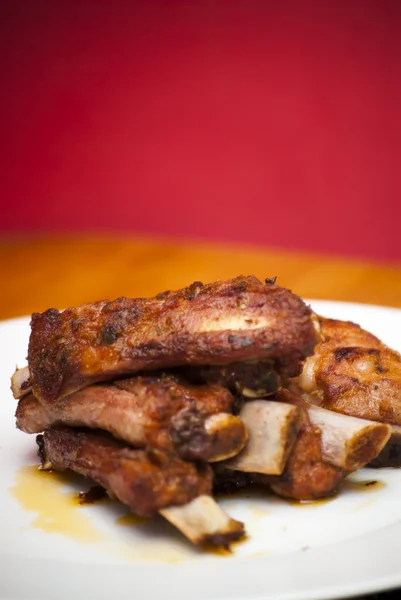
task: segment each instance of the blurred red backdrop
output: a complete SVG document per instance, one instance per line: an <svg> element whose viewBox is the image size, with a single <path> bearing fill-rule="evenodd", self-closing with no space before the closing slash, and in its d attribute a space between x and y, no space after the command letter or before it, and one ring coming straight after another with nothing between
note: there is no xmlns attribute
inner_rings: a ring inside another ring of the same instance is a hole
<svg viewBox="0 0 401 600"><path fill-rule="evenodd" d="M202 1L4 0L1 4L1 105L2 127L0 196L2 200L0 231L73 231L104 230L235 241L371 257L386 260L401 260L401 3L397 0Z"/></svg>

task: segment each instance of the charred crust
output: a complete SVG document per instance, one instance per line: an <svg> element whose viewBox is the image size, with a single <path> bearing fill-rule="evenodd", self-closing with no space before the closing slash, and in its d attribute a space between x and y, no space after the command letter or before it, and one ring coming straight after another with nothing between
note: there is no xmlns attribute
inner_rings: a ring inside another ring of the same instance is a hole
<svg viewBox="0 0 401 600"><path fill-rule="evenodd" d="M70 324L72 332L76 333L78 332L80 327L80 323L79 319L74 318L72 319L71 320L71 324Z"/></svg>
<svg viewBox="0 0 401 600"><path fill-rule="evenodd" d="M79 492L78 500L80 505L89 504L93 504L97 501L107 496L107 493L105 489L99 485L95 485L90 487L86 492L83 491Z"/></svg>
<svg viewBox="0 0 401 600"><path fill-rule="evenodd" d="M185 295L186 299L190 301L194 300L204 286L203 282L198 281L194 281L187 289L187 293Z"/></svg>
<svg viewBox="0 0 401 600"><path fill-rule="evenodd" d="M45 448L44 437L42 434L40 434L36 436L36 442L38 447L37 454L41 462L42 467L43 466L45 465L47 461Z"/></svg>
<svg viewBox="0 0 401 600"><path fill-rule="evenodd" d="M359 351L355 348L351 347L344 347L342 348L336 348L334 352L334 358L336 362L338 362L345 358L346 359L355 356L356 351Z"/></svg>
<svg viewBox="0 0 401 600"><path fill-rule="evenodd" d="M29 377L28 379L23 382L20 387L21 390L23 391L29 389L31 386L31 382Z"/></svg>
<svg viewBox="0 0 401 600"><path fill-rule="evenodd" d="M347 360L354 360L358 358L361 358L367 355L370 356L379 355L381 350L373 348L349 347L344 347L340 348L336 348L334 351L334 358L337 363L344 359Z"/></svg>
<svg viewBox="0 0 401 600"><path fill-rule="evenodd" d="M168 347L162 343L156 340L152 340L146 343L140 344L132 348L128 347L126 351L123 352L123 354L131 358L140 357L150 358L156 354L164 355L168 353Z"/></svg>
<svg viewBox="0 0 401 600"><path fill-rule="evenodd" d="M277 276L272 277L274 278L265 278L265 284L268 285L273 285L275 284L277 280Z"/></svg>
<svg viewBox="0 0 401 600"><path fill-rule="evenodd" d="M60 367L64 368L68 363L68 354L67 356L66 352L61 352L59 357L58 359L58 363Z"/></svg>
<svg viewBox="0 0 401 600"><path fill-rule="evenodd" d="M245 400L244 396L240 395L235 395L234 398L232 406L232 411L233 415L239 415L240 412L245 402Z"/></svg>
<svg viewBox="0 0 401 600"><path fill-rule="evenodd" d="M116 342L121 333L115 324L108 324L104 325L100 331L100 342L104 344L110 345Z"/></svg>
<svg viewBox="0 0 401 600"><path fill-rule="evenodd" d="M156 300L160 300L161 301L166 299L172 292L170 291L164 291L159 293L155 296Z"/></svg>
<svg viewBox="0 0 401 600"><path fill-rule="evenodd" d="M194 405L180 410L171 420L170 433L172 441L179 455L183 458L191 460L206 460L212 450L212 440L210 436L204 428L204 420Z"/></svg>
<svg viewBox="0 0 401 600"><path fill-rule="evenodd" d="M230 543L240 539L245 535L244 527L243 527L242 523L237 522L238 524L238 529L225 533L213 535L206 536L198 541L198 544L203 545L208 544L214 546L222 546L227 551L231 552L229 545Z"/></svg>
<svg viewBox="0 0 401 600"><path fill-rule="evenodd" d="M227 291L227 295L231 296L235 296L244 292L248 290L248 284L246 280L242 280L240 281L236 281L229 287Z"/></svg>
<svg viewBox="0 0 401 600"><path fill-rule="evenodd" d="M48 308L41 316L39 313L39 316L44 317L49 321L52 322L56 321L56 323L59 319L61 314L59 310L55 308ZM37 314L36 312L35 316L38 316L38 312Z"/></svg>

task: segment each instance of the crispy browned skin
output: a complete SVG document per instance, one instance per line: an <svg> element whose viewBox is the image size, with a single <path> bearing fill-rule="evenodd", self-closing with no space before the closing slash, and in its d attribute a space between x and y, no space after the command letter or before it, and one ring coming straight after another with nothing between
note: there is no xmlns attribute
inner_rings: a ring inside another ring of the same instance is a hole
<svg viewBox="0 0 401 600"><path fill-rule="evenodd" d="M101 432L91 432L70 428L48 429L43 436L38 436L38 442L43 465L58 470L69 469L91 478L107 490L108 494L129 506L132 511L141 516L154 516L160 509L176 505L182 505L203 494L210 495L212 483L212 473L207 465L197 465L181 460L173 454L157 450L135 450Z"/></svg>
<svg viewBox="0 0 401 600"><path fill-rule="evenodd" d="M272 284L263 285L256 277L241 276L231 280L206 285L196 282L187 288L176 292L166 292L150 299L134 299L122 298L112 301L101 301L60 312L54 309L32 315L28 359L33 394L42 402L52 402L92 383L112 379L123 374L189 364L197 365L210 364L225 365L233 362L271 357L277 370L288 376L299 375L302 360L313 352L317 337L310 310L301 299L287 290Z"/></svg>
<svg viewBox="0 0 401 600"><path fill-rule="evenodd" d="M284 497L300 500L313 500L333 495L349 472L341 468L329 464L322 460L321 445L321 434L319 429L311 424L304 401L286 390L279 395L283 401L295 404L301 409L301 424L298 436L289 458L284 473L279 476L254 476L254 481L259 484L268 484L275 493Z"/></svg>
<svg viewBox="0 0 401 600"><path fill-rule="evenodd" d="M316 401L324 407L344 414L397 425L401 425L401 357L399 353L389 348L377 338L353 323L321 318L321 330L326 339L316 347L314 355L307 359L302 376L298 380L305 391L314 393Z"/></svg>
<svg viewBox="0 0 401 600"><path fill-rule="evenodd" d="M229 427L221 427L219 431L209 432L205 426L205 418L222 413L231 413L234 400L229 391L218 385L191 385L176 376L165 374L156 374L151 376L139 376L106 384L96 384L83 389L53 404L41 404L32 394L19 400L16 415L17 427L27 433L39 433L50 427L65 425L75 427L86 427L105 430L136 447L150 446L167 450L175 449L182 458L193 460L209 460L221 454L231 456L241 450L247 439L245 427L239 418L235 419L227 415L230 420Z"/></svg>

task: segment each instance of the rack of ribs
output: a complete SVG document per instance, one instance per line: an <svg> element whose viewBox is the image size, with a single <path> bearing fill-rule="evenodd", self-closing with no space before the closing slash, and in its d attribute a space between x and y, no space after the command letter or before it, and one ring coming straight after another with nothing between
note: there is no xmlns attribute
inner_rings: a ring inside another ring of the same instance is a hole
<svg viewBox="0 0 401 600"><path fill-rule="evenodd" d="M379 458L395 434L394 427L375 418L385 404L373 406L376 412L359 414L352 408L338 415L339 400L335 395L339 378L348 376L341 360L351 356L351 351L339 353L332 330L335 322L317 317L299 297L267 278L265 285L254 277L242 277L206 285L196 282L183 290L162 293L151 299L118 298L59 311L55 309L32 315L27 366L14 372L11 389L18 402L16 413L17 427L28 434L41 433L38 438L42 468L71 469L94 479L109 495L128 505L137 514L151 516L160 513L194 543L226 544L244 535L244 525L228 517L213 497L213 488L256 484L271 489L278 495L301 500L311 500L334 494L349 473ZM396 371L396 356L371 335L369 342L381 355L363 354L384 372L392 361L392 376ZM354 400L361 388L348 397ZM371 392L376 382L369 382Z"/></svg>

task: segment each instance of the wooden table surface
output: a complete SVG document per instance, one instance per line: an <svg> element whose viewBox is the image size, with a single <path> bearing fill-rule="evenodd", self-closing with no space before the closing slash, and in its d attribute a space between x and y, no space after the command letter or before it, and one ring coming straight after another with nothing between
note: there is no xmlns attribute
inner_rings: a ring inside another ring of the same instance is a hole
<svg viewBox="0 0 401 600"><path fill-rule="evenodd" d="M197 280L208 282L241 274L254 274L261 278L278 276L278 282L305 298L318 298L378 304L401 307L401 266L388 266L341 258L332 258L294 252L194 243L177 243L162 240L86 235L70 237L11 237L0 239L0 272L2 276L2 292L0 296L0 319L15 317L52 307L61 308L99 299L123 296L149 296L167 289L176 289ZM368 600L396 600L400 591L371 596Z"/></svg>
<svg viewBox="0 0 401 600"><path fill-rule="evenodd" d="M176 289L197 280L208 282L241 274L254 274L261 278L278 276L278 283L291 289L302 297L361 302L401 307L401 265L387 266L360 261L268 249L210 244L175 242L162 240L104 236L82 236L10 237L0 239L0 271L3 283L0 298L0 319L15 317L52 307L63 308L94 300L122 296L149 296L167 289Z"/></svg>

